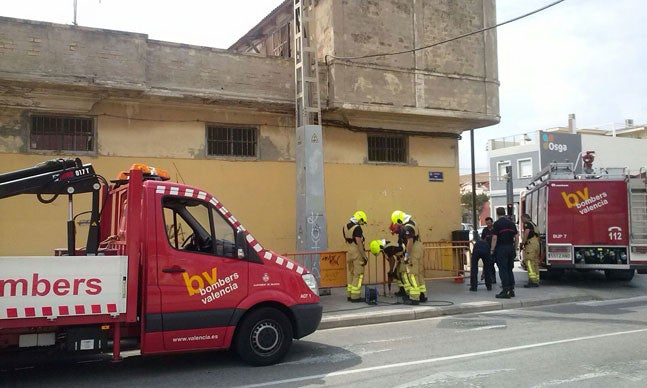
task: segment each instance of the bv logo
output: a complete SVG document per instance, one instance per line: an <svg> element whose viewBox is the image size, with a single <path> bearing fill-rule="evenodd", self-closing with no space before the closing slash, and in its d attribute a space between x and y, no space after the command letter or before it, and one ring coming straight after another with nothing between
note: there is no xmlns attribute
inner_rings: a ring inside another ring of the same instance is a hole
<svg viewBox="0 0 647 388"><path fill-rule="evenodd" d="M185 284L189 295L192 296L200 293L200 289L205 289L205 281L207 282L207 286L214 284L217 280L217 268L213 267L210 275L208 272L204 272L200 275L196 275L190 276L186 272L182 274L184 279Z"/></svg>
<svg viewBox="0 0 647 388"><path fill-rule="evenodd" d="M561 192L562 198L563 196L564 201L568 208L575 206L582 201L586 201L589 198L588 187L585 187L582 191L578 190L573 193Z"/></svg>

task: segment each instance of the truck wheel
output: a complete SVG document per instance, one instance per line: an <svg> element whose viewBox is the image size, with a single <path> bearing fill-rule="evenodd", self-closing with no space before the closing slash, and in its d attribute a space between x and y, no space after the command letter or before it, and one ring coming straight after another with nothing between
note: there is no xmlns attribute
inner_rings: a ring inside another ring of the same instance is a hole
<svg viewBox="0 0 647 388"><path fill-rule="evenodd" d="M288 318L281 312L273 308L264 307L251 312L243 321L239 327L234 342L234 348L239 357L244 361L255 366L262 366L274 364L280 361L287 353L292 343L293 332L291 324Z"/></svg>
<svg viewBox="0 0 647 388"><path fill-rule="evenodd" d="M636 271L632 269L628 270L612 270L608 269L610 270L605 270L605 275L607 279L611 281L615 280L622 281L630 281L633 279L635 272Z"/></svg>

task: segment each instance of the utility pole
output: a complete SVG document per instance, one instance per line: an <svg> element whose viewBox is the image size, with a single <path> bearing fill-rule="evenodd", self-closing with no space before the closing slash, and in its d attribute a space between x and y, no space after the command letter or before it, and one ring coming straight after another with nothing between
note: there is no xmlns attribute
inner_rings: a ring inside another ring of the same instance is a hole
<svg viewBox="0 0 647 388"><path fill-rule="evenodd" d="M476 184L475 173L475 157L474 146L475 142L474 133L473 127L470 131L470 139L471 167L471 174L472 196L472 219L474 231L475 235L477 233L479 224L477 216L476 207Z"/></svg>
<svg viewBox="0 0 647 388"><path fill-rule="evenodd" d="M323 144L318 72L315 43L310 16L313 9L312 0L294 0L295 92L296 126L296 249L300 252L314 252L327 250L327 237L325 207L323 162ZM305 257L303 265L307 268L320 280L320 266L318 253Z"/></svg>

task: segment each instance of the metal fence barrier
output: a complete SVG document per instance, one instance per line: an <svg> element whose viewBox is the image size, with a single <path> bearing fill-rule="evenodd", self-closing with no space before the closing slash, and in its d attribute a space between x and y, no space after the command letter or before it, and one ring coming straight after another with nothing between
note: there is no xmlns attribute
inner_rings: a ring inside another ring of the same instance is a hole
<svg viewBox="0 0 647 388"><path fill-rule="evenodd" d="M468 240L440 242L424 242L423 260L424 274L426 280L443 279L451 279L461 284L464 280L465 267L469 261ZM285 256L309 269L315 268L313 264L315 260L319 260L319 271L313 274L320 279L320 288L346 287L347 283L346 256L346 251L326 251L324 252L306 252L284 253ZM368 262L365 268L363 285L382 285L384 295L391 292L391 285L388 281L389 264L382 254L376 256L367 252Z"/></svg>

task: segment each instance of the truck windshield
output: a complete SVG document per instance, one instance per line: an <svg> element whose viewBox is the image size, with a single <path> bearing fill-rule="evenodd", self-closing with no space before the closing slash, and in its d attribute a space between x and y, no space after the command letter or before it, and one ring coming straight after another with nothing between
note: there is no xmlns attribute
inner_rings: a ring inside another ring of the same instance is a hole
<svg viewBox="0 0 647 388"><path fill-rule="evenodd" d="M234 230L219 213L208 203L198 200L168 196L163 198L163 207L165 227L169 244L174 248L180 250L212 254L224 257L237 258L237 253Z"/></svg>

